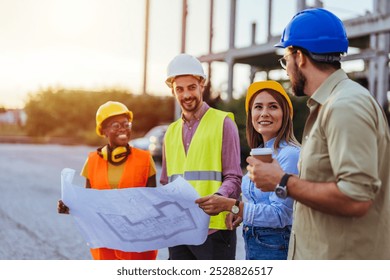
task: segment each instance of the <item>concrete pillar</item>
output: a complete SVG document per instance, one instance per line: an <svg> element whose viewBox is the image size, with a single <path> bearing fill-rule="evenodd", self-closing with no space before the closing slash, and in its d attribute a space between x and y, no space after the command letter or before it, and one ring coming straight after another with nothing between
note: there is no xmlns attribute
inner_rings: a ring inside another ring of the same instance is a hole
<svg viewBox="0 0 390 280"><path fill-rule="evenodd" d="M230 3L230 16L229 23L230 21L229 45L229 49L234 49L235 47L235 37L236 15L236 10L237 0L231 0ZM227 97L227 101L231 100L233 97L233 89L234 65L234 61L232 57L228 57L226 62L228 63L228 82Z"/></svg>
<svg viewBox="0 0 390 280"><path fill-rule="evenodd" d="M188 14L187 5L187 0L183 0L182 3L182 25L181 44L181 53L185 53L186 51L186 35L187 27L186 29L187 23L187 12ZM181 117L181 110L180 106L176 100L175 101L175 119L177 119Z"/></svg>
<svg viewBox="0 0 390 280"><path fill-rule="evenodd" d="M390 51L390 36L387 32L386 34L382 33L382 34L377 35L377 46L378 54L376 62L377 66L377 86L376 90L377 90L375 95L377 100L383 107L387 106L388 102L387 97L387 93L389 89L389 68L388 64L389 64L388 54ZM377 8L376 12L379 14L384 13L390 13L390 5L389 1L383 0L379 0L377 4Z"/></svg>
<svg viewBox="0 0 390 280"><path fill-rule="evenodd" d="M272 0L268 0L268 15L267 32L267 41L269 41L270 40L272 36L271 32L272 18Z"/></svg>
<svg viewBox="0 0 390 280"><path fill-rule="evenodd" d="M388 104L387 95L389 88L389 63L388 54L390 51L390 38L389 34L371 34L370 37L370 48L377 51L377 55L373 58L369 60L368 67L368 88L370 92L376 99L380 105L384 108L386 108ZM390 9L390 3L385 0L376 0L374 3L374 13L377 14L389 13Z"/></svg>
<svg viewBox="0 0 390 280"><path fill-rule="evenodd" d="M301 11L307 8L306 4L306 0L297 0L297 12Z"/></svg>
<svg viewBox="0 0 390 280"><path fill-rule="evenodd" d="M227 101L228 101L232 100L233 96L233 89L234 67L234 61L232 57L229 57L226 62L228 63L228 80L227 97Z"/></svg>

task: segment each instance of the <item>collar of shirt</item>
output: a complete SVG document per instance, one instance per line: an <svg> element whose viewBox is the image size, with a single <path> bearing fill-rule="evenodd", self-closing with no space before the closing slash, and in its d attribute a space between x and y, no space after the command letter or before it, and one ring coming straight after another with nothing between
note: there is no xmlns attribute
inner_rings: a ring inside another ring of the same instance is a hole
<svg viewBox="0 0 390 280"><path fill-rule="evenodd" d="M268 141L264 143L264 147L267 148L272 148L273 150L275 139L276 141L276 137L273 138Z"/></svg>
<svg viewBox="0 0 390 280"><path fill-rule="evenodd" d="M207 103L203 102L202 106L194 113L192 119L188 120L186 120L183 113L181 114L181 118L183 122L183 123L187 124L191 126L191 123L201 121L199 120L203 117L206 112L210 107Z"/></svg>
<svg viewBox="0 0 390 280"><path fill-rule="evenodd" d="M343 80L348 79L348 77L346 73L342 69L338 69L338 70L331 74L321 85L313 94L313 95L308 99L307 104L309 108L317 103L323 105L332 93L335 87Z"/></svg>
<svg viewBox="0 0 390 280"><path fill-rule="evenodd" d="M272 148L270 149L274 150L274 146L275 140L276 142L276 137L275 137L271 139L264 144L264 148ZM273 153L275 156L280 150L280 149L286 146L288 146L287 142L283 139L281 139L279 143L279 148L277 149L277 153L275 153L275 150Z"/></svg>

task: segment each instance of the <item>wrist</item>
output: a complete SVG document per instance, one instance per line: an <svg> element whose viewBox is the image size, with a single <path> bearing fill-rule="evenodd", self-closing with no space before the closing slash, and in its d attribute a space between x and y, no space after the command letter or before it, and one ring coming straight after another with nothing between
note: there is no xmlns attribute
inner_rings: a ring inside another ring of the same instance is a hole
<svg viewBox="0 0 390 280"><path fill-rule="evenodd" d="M228 210L229 211L235 215L239 214L240 210L240 201L235 199L229 199L229 204L230 206Z"/></svg>
<svg viewBox="0 0 390 280"><path fill-rule="evenodd" d="M292 175L293 174L286 173L281 177L280 181L276 186L274 191L275 191L276 196L282 199L286 199L288 195L288 192L287 183L289 179Z"/></svg>

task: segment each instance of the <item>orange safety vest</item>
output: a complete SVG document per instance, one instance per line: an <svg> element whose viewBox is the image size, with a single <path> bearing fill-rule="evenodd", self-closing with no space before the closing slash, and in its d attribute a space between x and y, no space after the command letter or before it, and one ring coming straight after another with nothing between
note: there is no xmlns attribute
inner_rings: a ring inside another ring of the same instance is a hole
<svg viewBox="0 0 390 280"><path fill-rule="evenodd" d="M120 180L118 188L122 188L145 187L148 179L150 164L150 153L135 148L131 148L131 152L128 157L125 163L124 171ZM96 153L98 152L90 152L88 160L88 176L91 184L91 188L100 190L111 189L108 182L108 162ZM98 260L155 260L158 252L157 250L142 252L126 252L118 250L106 248L92 248L90 249L93 259Z"/></svg>

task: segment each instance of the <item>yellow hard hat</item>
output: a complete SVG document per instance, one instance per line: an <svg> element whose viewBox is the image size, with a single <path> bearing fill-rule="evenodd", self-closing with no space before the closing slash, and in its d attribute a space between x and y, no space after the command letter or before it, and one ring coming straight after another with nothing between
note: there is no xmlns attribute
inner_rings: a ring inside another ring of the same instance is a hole
<svg viewBox="0 0 390 280"><path fill-rule="evenodd" d="M107 118L118 115L126 114L128 117L130 122L132 121L133 117L133 113L122 103L114 101L108 101L100 106L97 111L96 116L96 133L100 136L105 137L102 133L102 124Z"/></svg>
<svg viewBox="0 0 390 280"><path fill-rule="evenodd" d="M269 80L267 81L260 81L252 83L248 88L246 97L245 106L246 113L248 113L249 107L249 103L254 94L255 94L261 90L266 89L272 89L280 93L286 100L288 104L290 111L290 116L292 120L293 114L293 108L292 103L288 95L281 84L275 81Z"/></svg>

